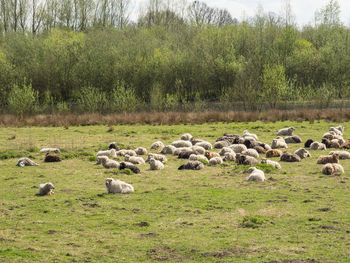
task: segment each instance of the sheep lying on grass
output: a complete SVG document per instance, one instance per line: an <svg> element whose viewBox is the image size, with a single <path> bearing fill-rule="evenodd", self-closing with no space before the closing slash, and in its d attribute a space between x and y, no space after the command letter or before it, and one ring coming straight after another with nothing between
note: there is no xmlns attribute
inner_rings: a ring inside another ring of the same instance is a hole
<svg viewBox="0 0 350 263"><path fill-rule="evenodd" d="M322 142L326 147L327 148L340 148L340 145L337 140L329 140L325 138L324 139L323 137Z"/></svg>
<svg viewBox="0 0 350 263"><path fill-rule="evenodd" d="M133 156L137 156L137 153L133 150L126 149L122 149L116 152L117 156L121 156L125 157L126 155Z"/></svg>
<svg viewBox="0 0 350 263"><path fill-rule="evenodd" d="M277 134L279 136L292 136L292 135L295 130L295 128L294 127L290 127L288 128L284 128L279 130Z"/></svg>
<svg viewBox="0 0 350 263"><path fill-rule="evenodd" d="M21 167L28 166L39 166L39 164L26 157L22 157L24 158L20 158L17 163L17 166Z"/></svg>
<svg viewBox="0 0 350 263"><path fill-rule="evenodd" d="M161 152L163 154L174 154L174 152L176 149L176 147L172 145L168 145L164 147Z"/></svg>
<svg viewBox="0 0 350 263"><path fill-rule="evenodd" d="M253 148L255 150L260 154L265 154L266 152L265 148L264 148L261 146L258 145Z"/></svg>
<svg viewBox="0 0 350 263"><path fill-rule="evenodd" d="M181 140L188 141L190 141L191 140L193 136L189 133L186 133L181 135Z"/></svg>
<svg viewBox="0 0 350 263"><path fill-rule="evenodd" d="M58 156L49 154L48 152L45 157L44 162L60 162L63 160Z"/></svg>
<svg viewBox="0 0 350 263"><path fill-rule="evenodd" d="M328 154L330 155L337 154L339 155L339 159L350 159L350 152L346 151L332 151Z"/></svg>
<svg viewBox="0 0 350 263"><path fill-rule="evenodd" d="M235 154L235 153L232 149L228 147L224 147L224 149L223 147L219 153L220 156L224 156L226 152L227 153L231 153Z"/></svg>
<svg viewBox="0 0 350 263"><path fill-rule="evenodd" d="M259 153L254 149L247 149L247 150L242 152L243 155L247 155L253 157L257 159L259 158Z"/></svg>
<svg viewBox="0 0 350 263"><path fill-rule="evenodd" d="M163 155L159 154L155 154L151 153L153 154L149 154L147 159L146 162L149 162L150 159L153 158L156 160L161 161L163 163L167 162L168 161L166 157Z"/></svg>
<svg viewBox="0 0 350 263"><path fill-rule="evenodd" d="M160 150L160 151L165 147L163 143L160 141L156 141L158 142L155 142L152 144L150 149L153 150Z"/></svg>
<svg viewBox="0 0 350 263"><path fill-rule="evenodd" d="M141 157L133 156L125 155L124 160L124 161L129 162L133 164L139 165L141 164L145 164L145 160Z"/></svg>
<svg viewBox="0 0 350 263"><path fill-rule="evenodd" d="M116 180L112 178L107 178L105 183L106 187L108 193L117 193L126 194L134 192L134 190L133 186L124 182L120 180Z"/></svg>
<svg viewBox="0 0 350 263"><path fill-rule="evenodd" d="M271 149L270 151L269 149L266 153L266 156L267 158L278 157L282 156L282 151L281 151L277 149Z"/></svg>
<svg viewBox="0 0 350 263"><path fill-rule="evenodd" d="M339 163L339 155L335 153L331 155L327 155L319 156L319 157L317 161L317 164L321 164L334 163Z"/></svg>
<svg viewBox="0 0 350 263"><path fill-rule="evenodd" d="M350 149L350 140L349 140L345 142L339 147L342 149Z"/></svg>
<svg viewBox="0 0 350 263"><path fill-rule="evenodd" d="M320 143L316 141L314 141L310 146L310 150L326 150L326 146L322 143Z"/></svg>
<svg viewBox="0 0 350 263"><path fill-rule="evenodd" d="M127 162L121 162L119 168L119 170L130 169L133 173L137 174L140 173L140 169L131 163Z"/></svg>
<svg viewBox="0 0 350 263"><path fill-rule="evenodd" d="M98 163L102 163L103 167L109 169L114 168L118 168L120 167L120 163L114 160L110 159L106 156L101 156L99 157L98 158Z"/></svg>
<svg viewBox="0 0 350 263"><path fill-rule="evenodd" d="M344 127L343 126L339 126L337 127L330 127L329 131L332 132L333 132L337 135L338 135L342 136L344 131Z"/></svg>
<svg viewBox="0 0 350 263"><path fill-rule="evenodd" d="M285 141L282 137L277 137L275 140L274 138L271 144L271 148L274 149L283 148L287 149L288 147Z"/></svg>
<svg viewBox="0 0 350 263"><path fill-rule="evenodd" d="M230 148L236 153L242 153L242 152L247 150L247 147L243 144L235 144L228 147Z"/></svg>
<svg viewBox="0 0 350 263"><path fill-rule="evenodd" d="M208 162L209 164L209 160L203 155L192 154L191 156L190 154L189 160L191 161L195 161L204 160Z"/></svg>
<svg viewBox="0 0 350 263"><path fill-rule="evenodd" d="M301 148L297 150L293 153L297 155L302 159L309 157L311 157L311 155L306 149L302 148Z"/></svg>
<svg viewBox="0 0 350 263"><path fill-rule="evenodd" d="M160 161L153 159L155 158L150 158L149 162L150 166L150 170L159 170L164 169L164 164Z"/></svg>
<svg viewBox="0 0 350 263"><path fill-rule="evenodd" d="M224 163L223 162L222 158L220 157L214 157L210 159L209 162L209 166L214 166L220 164Z"/></svg>
<svg viewBox="0 0 350 263"><path fill-rule="evenodd" d="M191 147L192 150L196 152L196 154L199 154L204 155L206 150L202 147L197 145L195 145Z"/></svg>
<svg viewBox="0 0 350 263"><path fill-rule="evenodd" d="M196 146L200 146L204 148L206 150L211 150L213 148L211 143L206 141L202 141L200 142L195 144Z"/></svg>
<svg viewBox="0 0 350 263"><path fill-rule="evenodd" d="M176 148L173 153L173 155L178 156L180 153L185 152L193 152L192 148L190 147L183 147L179 148Z"/></svg>
<svg viewBox="0 0 350 263"><path fill-rule="evenodd" d="M322 169L322 173L326 175L331 175L340 174L344 173L344 169L341 164L335 163L328 163L324 165Z"/></svg>
<svg viewBox="0 0 350 263"><path fill-rule="evenodd" d="M244 130L243 132L243 136L241 136L245 139L249 139L254 138L252 139L256 141L257 139L258 141L258 136L255 134L249 133L249 132L248 130Z"/></svg>
<svg viewBox="0 0 350 263"><path fill-rule="evenodd" d="M262 158L261 163L264 164L272 165L273 166L277 169L281 169L281 166L278 162L266 159L267 158Z"/></svg>
<svg viewBox="0 0 350 263"><path fill-rule="evenodd" d="M235 162L236 160L236 154L234 152L230 153L231 152L226 152L224 155L223 161L226 161L224 162L228 161Z"/></svg>
<svg viewBox="0 0 350 263"><path fill-rule="evenodd" d="M217 141L216 143L215 141L214 148L217 149L221 149L225 147L228 147L229 146L229 142L227 141Z"/></svg>
<svg viewBox="0 0 350 263"><path fill-rule="evenodd" d="M115 149L117 151L121 150L120 149L120 147L116 145L118 144L115 142L113 142L109 144L108 150Z"/></svg>
<svg viewBox="0 0 350 263"><path fill-rule="evenodd" d="M195 154L197 153L191 149L187 151L181 151L178 156L179 159L189 159L190 155Z"/></svg>
<svg viewBox="0 0 350 263"><path fill-rule="evenodd" d="M190 143L191 141L192 145L197 145L195 144L199 143L204 141L201 139L197 139L199 138L192 137L190 140Z"/></svg>
<svg viewBox="0 0 350 263"><path fill-rule="evenodd" d="M183 169L192 170L200 170L204 168L204 164L202 162L198 161L190 161L185 164L181 165L178 169L179 170L185 170Z"/></svg>
<svg viewBox="0 0 350 263"><path fill-rule="evenodd" d="M52 190L56 188L54 186L51 182L47 182L49 183L40 184L39 189L39 195L43 196L44 195L50 195L54 193L54 190Z"/></svg>
<svg viewBox="0 0 350 263"><path fill-rule="evenodd" d="M171 143L171 145L175 146L177 148L187 147L191 147L192 145L192 143L190 141L178 140Z"/></svg>
<svg viewBox="0 0 350 263"><path fill-rule="evenodd" d="M98 152L96 155L96 157L102 156L106 156L110 158L116 158L117 156L117 151L114 149L109 149L111 150L99 151Z"/></svg>
<svg viewBox="0 0 350 263"><path fill-rule="evenodd" d="M309 139L305 142L304 146L305 148L309 148L310 146L314 141L315 140Z"/></svg>
<svg viewBox="0 0 350 263"><path fill-rule="evenodd" d="M40 153L48 153L52 152L57 153L61 153L60 149L56 148L44 148L40 150Z"/></svg>
<svg viewBox="0 0 350 263"><path fill-rule="evenodd" d="M205 152L205 155L208 160L210 160L212 158L216 157L220 157L220 155L218 153L214 152L207 152L209 151Z"/></svg>
<svg viewBox="0 0 350 263"><path fill-rule="evenodd" d="M281 157L280 156L280 161L287 162L300 162L301 160L301 159L298 155L289 153L290 152L284 151Z"/></svg>
<svg viewBox="0 0 350 263"><path fill-rule="evenodd" d="M250 167L249 169L244 172L246 173L250 173L250 174L246 179L246 181L254 181L261 182L265 181L265 176L263 171L254 167Z"/></svg>
<svg viewBox="0 0 350 263"><path fill-rule="evenodd" d="M287 144L292 143L301 143L302 141L300 137L301 136L295 135L291 136L289 136L285 138L285 141Z"/></svg>
<svg viewBox="0 0 350 263"><path fill-rule="evenodd" d="M146 148L142 147L139 147L135 149L136 154L139 155L147 155L147 153L148 153Z"/></svg>
<svg viewBox="0 0 350 263"><path fill-rule="evenodd" d="M256 158L249 156L248 156L241 154L236 154L236 163L239 165L255 165L259 164L259 162Z"/></svg>

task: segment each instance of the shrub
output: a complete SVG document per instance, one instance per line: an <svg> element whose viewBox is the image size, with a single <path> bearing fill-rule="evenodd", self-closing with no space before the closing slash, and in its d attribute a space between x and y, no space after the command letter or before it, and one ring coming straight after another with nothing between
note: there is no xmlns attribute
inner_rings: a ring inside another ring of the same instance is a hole
<svg viewBox="0 0 350 263"><path fill-rule="evenodd" d="M136 110L138 105L138 100L134 91L131 87L127 88L124 83L125 82L120 82L118 81L116 86L113 90L111 95L111 99L110 106L111 110L119 112L131 112Z"/></svg>
<svg viewBox="0 0 350 263"><path fill-rule="evenodd" d="M86 87L82 89L80 94L78 98L78 102L81 104L80 107L83 111L92 113L95 112L101 112L106 107L107 99L107 98L105 93L93 87Z"/></svg>
<svg viewBox="0 0 350 263"><path fill-rule="evenodd" d="M36 105L38 101L38 93L32 89L32 88L31 84L27 85L25 82L22 87L17 86L19 85L14 85L8 96L8 103L10 111L15 114L23 116L25 114L30 113L35 111Z"/></svg>
<svg viewBox="0 0 350 263"><path fill-rule="evenodd" d="M268 222L272 222L266 217L265 217L258 215L252 215L250 216L245 216L243 219L242 223L242 227L247 228L254 228L254 229L259 227L265 223Z"/></svg>

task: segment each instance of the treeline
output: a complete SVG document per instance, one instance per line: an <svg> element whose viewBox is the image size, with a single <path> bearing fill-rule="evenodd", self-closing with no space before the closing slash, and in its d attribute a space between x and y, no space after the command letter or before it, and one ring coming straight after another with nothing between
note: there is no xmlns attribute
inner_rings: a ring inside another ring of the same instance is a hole
<svg viewBox="0 0 350 263"><path fill-rule="evenodd" d="M265 13L261 7L255 16L239 21L233 18L228 11L210 7L196 0L182 8L178 1L149 0L135 22L130 19L132 2L125 0L0 0L0 103L2 111L20 114L36 112L103 112L149 110L203 109L209 102L228 106L238 104L247 109L259 110L265 107L275 108L281 103L292 101L320 101L326 106L333 100L350 99L350 28L341 24L339 17L340 9L337 1L332 0L315 15L315 24L298 28L294 21L290 4L286 1L283 15Z"/></svg>

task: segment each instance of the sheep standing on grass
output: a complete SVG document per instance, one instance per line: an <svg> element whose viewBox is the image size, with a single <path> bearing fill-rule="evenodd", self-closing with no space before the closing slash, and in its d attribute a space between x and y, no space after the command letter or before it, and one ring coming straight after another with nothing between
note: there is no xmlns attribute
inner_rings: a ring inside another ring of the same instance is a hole
<svg viewBox="0 0 350 263"><path fill-rule="evenodd" d="M280 158L280 161L287 162L300 162L301 160L301 159L298 155L289 153L290 152L285 151Z"/></svg>
<svg viewBox="0 0 350 263"><path fill-rule="evenodd" d="M311 157L311 155L306 149L302 148L301 148L297 150L293 153L297 155L302 159L309 157Z"/></svg>
<svg viewBox="0 0 350 263"><path fill-rule="evenodd" d="M130 184L128 184L120 180L116 180L112 178L107 178L105 183L106 187L108 193L117 193L126 194L134 192L134 189L132 185Z"/></svg>
<svg viewBox="0 0 350 263"><path fill-rule="evenodd" d="M261 182L265 181L265 176L263 171L255 167L251 167L246 171L244 172L249 173L251 174L246 178L246 181L254 181Z"/></svg>
<svg viewBox="0 0 350 263"><path fill-rule="evenodd" d="M150 158L149 162L150 166L150 170L159 170L164 169L164 164L160 161L153 159L155 158Z"/></svg>
<svg viewBox="0 0 350 263"><path fill-rule="evenodd" d="M39 189L39 195L43 196L44 195L50 195L54 193L54 190L52 189L55 189L54 185L50 182L44 184L40 184Z"/></svg>
<svg viewBox="0 0 350 263"><path fill-rule="evenodd" d="M60 149L56 148L44 148L40 150L40 153L48 153L52 152L57 153L61 153Z"/></svg>
<svg viewBox="0 0 350 263"><path fill-rule="evenodd" d="M39 164L26 157L22 157L24 158L20 158L17 163L17 166L21 167L28 166L39 166Z"/></svg>
<svg viewBox="0 0 350 263"><path fill-rule="evenodd" d="M262 164L266 164L271 165L277 169L281 169L281 166L278 162L266 159L267 158L262 158L261 162Z"/></svg>
<svg viewBox="0 0 350 263"><path fill-rule="evenodd" d="M295 130L295 128L294 127L290 127L288 128L284 128L279 130L277 134L279 136L292 136L292 135Z"/></svg>
<svg viewBox="0 0 350 263"><path fill-rule="evenodd" d="M153 150L160 150L160 151L165 147L163 143L160 141L156 141L158 142L155 142L152 144L150 149Z"/></svg>
<svg viewBox="0 0 350 263"><path fill-rule="evenodd" d="M331 155L329 155L319 156L318 161L317 159L317 164L321 164L334 163L339 163L339 155L335 153Z"/></svg>
<svg viewBox="0 0 350 263"><path fill-rule="evenodd" d="M335 163L328 163L324 165L322 169L322 173L326 175L331 175L340 174L344 173L344 169L341 164Z"/></svg>
<svg viewBox="0 0 350 263"><path fill-rule="evenodd" d="M268 158L277 157L281 157L282 155L282 151L281 151L277 149L270 149L272 150L268 150L266 153L266 157Z"/></svg>
<svg viewBox="0 0 350 263"><path fill-rule="evenodd" d="M190 161L185 164L181 165L178 169L179 170L185 170L183 169L192 170L200 170L204 168L204 164L202 162L198 161Z"/></svg>
<svg viewBox="0 0 350 263"><path fill-rule="evenodd" d="M317 142L318 141L314 141L310 146L310 150L326 150L326 148L325 144Z"/></svg>
<svg viewBox="0 0 350 263"><path fill-rule="evenodd" d="M222 158L220 157L214 157L210 159L209 162L209 166L214 166L220 164L224 163L223 162Z"/></svg>
<svg viewBox="0 0 350 263"><path fill-rule="evenodd" d="M136 154L139 155L147 155L147 153L148 153L146 148L142 147L139 147L135 149Z"/></svg>
<svg viewBox="0 0 350 263"><path fill-rule="evenodd" d="M350 152L346 151L332 151L328 154L330 155L337 154L339 155L339 159L350 159Z"/></svg>
<svg viewBox="0 0 350 263"><path fill-rule="evenodd" d="M103 167L109 169L115 168L119 168L120 167L120 163L114 160L110 159L106 156L102 156L104 157L97 157L99 158L98 161L102 163Z"/></svg>

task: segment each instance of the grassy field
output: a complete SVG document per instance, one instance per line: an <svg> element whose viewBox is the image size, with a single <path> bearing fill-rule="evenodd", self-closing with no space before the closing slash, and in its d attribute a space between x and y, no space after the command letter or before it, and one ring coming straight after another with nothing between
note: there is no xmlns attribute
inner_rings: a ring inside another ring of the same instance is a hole
<svg viewBox="0 0 350 263"><path fill-rule="evenodd" d="M332 126L342 124L345 128L345 139L350 137L350 123L330 123L322 122L225 123L194 125L153 126L149 125L91 126L48 128L44 127L0 128L0 262L147 262L154 261L179 262L350 262L350 160L340 161L346 172L344 176L325 176L320 173L322 165L316 165L317 156L328 152L312 152L313 156L299 163L282 163L282 170L265 169L267 179L264 183L246 182L243 168L231 163L198 171L177 171L178 166L186 161L169 156L165 169L160 171L148 171L148 164L140 166L142 174L134 175L123 174L96 165L93 157L98 150L106 148L109 142L116 141L125 148L148 147L156 140L161 140L166 144L178 139L182 133L189 132L195 136L213 142L225 132L241 134L246 129L259 135L259 140L270 143L275 136L278 129L292 125L305 142L309 138L320 140L322 135ZM107 195L104 184L107 177L117 178L134 185L135 193L128 195ZM44 156L39 154L40 147L61 147L64 160L60 163L43 163ZM39 183L52 182L56 187L54 196L37 197ZM27 156L40 163L38 167L16 167L17 158ZM294 144L288 149L293 152L303 144Z"/></svg>

